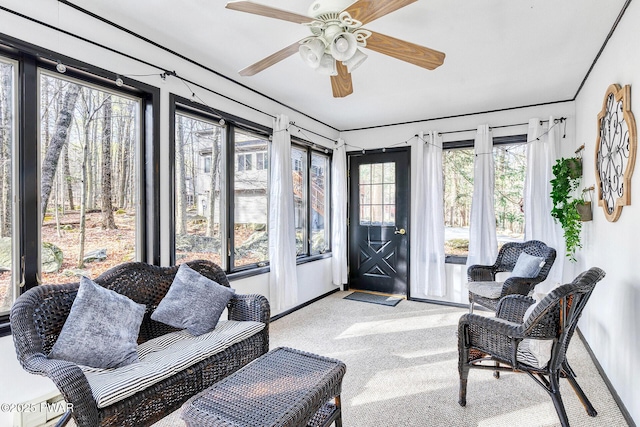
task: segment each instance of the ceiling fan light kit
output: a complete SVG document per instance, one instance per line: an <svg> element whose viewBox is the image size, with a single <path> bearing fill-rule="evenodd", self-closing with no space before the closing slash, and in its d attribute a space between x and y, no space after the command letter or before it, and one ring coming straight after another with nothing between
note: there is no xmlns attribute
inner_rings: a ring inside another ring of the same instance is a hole
<svg viewBox="0 0 640 427"><path fill-rule="evenodd" d="M279 62L298 51L304 63L321 74L331 76L331 83L334 97L344 97L354 92L350 74L366 60L368 56L359 48L367 48L392 57L432 70L443 64L445 53L360 28L365 24L415 2L416 0L390 0L386 1L372 0L320 0L313 2L309 8L307 16L248 1L240 0L227 3L226 8L306 25L313 34L277 52L240 71L242 76L251 76Z"/></svg>
<svg viewBox="0 0 640 427"><path fill-rule="evenodd" d="M367 57L357 47L366 47L366 39L370 36L371 32L361 29L362 23L352 18L348 12L344 11L337 13L335 9L345 6L335 1L316 1L310 6L308 14L315 19L311 22L306 24L314 35L302 40L299 51L306 64L320 73L333 76L337 75L336 64L330 65L327 61L341 61L344 65L359 53L356 67L362 63ZM321 65L316 67L316 59L319 55L320 46L322 46L324 55L320 60Z"/></svg>

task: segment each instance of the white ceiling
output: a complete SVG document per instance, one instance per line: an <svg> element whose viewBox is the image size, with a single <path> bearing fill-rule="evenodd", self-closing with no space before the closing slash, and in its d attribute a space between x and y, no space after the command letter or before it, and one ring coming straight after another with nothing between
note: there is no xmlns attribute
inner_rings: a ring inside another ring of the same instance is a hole
<svg viewBox="0 0 640 427"><path fill-rule="evenodd" d="M445 64L432 71L368 50L369 59L353 73L354 94L342 99L333 99L329 79L308 68L296 54L252 77L240 77L237 71L308 35L308 29L302 25L225 9L226 0L194 0L177 2L173 0L70 0L75 4L133 31L335 128L345 130L560 101L573 99L623 6L624 0L446 0L421 0L366 25L368 29L445 52ZM261 3L305 15L312 0L255 0Z"/></svg>

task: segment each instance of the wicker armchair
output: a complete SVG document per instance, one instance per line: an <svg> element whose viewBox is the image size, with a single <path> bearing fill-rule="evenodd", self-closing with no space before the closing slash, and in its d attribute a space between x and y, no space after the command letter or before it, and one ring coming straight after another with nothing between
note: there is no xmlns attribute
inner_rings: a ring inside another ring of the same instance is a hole
<svg viewBox="0 0 640 427"><path fill-rule="evenodd" d="M495 263L489 266L481 265L471 265L467 270L468 282L486 282L491 291L483 296L483 295L469 291L470 312L473 312L473 307L475 303L494 311L502 297L513 294L528 295L537 284L545 280L556 258L556 251L541 241L533 240L524 242L507 242L500 249ZM513 271L519 256L523 252L533 256L544 258L545 262L538 275L532 278L510 277L502 283L496 282L496 273Z"/></svg>
<svg viewBox="0 0 640 427"><path fill-rule="evenodd" d="M20 363L26 371L51 378L67 402L73 404L72 415L79 427L112 426L143 426L152 424L180 407L186 400L265 353L269 350L269 327L270 311L267 299L260 295L235 295L227 305L229 319L242 321L249 320L265 323L263 330L137 393L103 408L98 408L87 380L81 368L73 363L47 357L55 342L69 313L79 287L79 282L59 285L40 285L26 292L17 299L12 308L10 317L15 349ZM159 267L140 262L131 262L114 267L96 278L95 282L148 306L138 336L138 344L177 330L167 325L151 320L151 315L170 287L179 267ZM193 269L224 286L230 286L224 270L212 262L200 260L186 263Z"/></svg>
<svg viewBox="0 0 640 427"><path fill-rule="evenodd" d="M594 267L578 276L572 283L557 287L535 306L528 318L523 322L523 316L534 300L528 297L519 295L510 295L500 301L495 317L488 317L470 313L462 316L459 321L458 332L459 371L460 380L459 404L465 407L467 383L470 369L474 368L492 370L525 372L549 393L563 427L569 426L567 415L560 395L559 378L566 378L578 396L590 416L597 416L596 411L576 381L575 375L566 360L566 352L580 316L597 282L601 280L605 274L601 269ZM552 340L549 360L544 367L533 366L530 362L524 363L520 345L524 339L545 340Z"/></svg>

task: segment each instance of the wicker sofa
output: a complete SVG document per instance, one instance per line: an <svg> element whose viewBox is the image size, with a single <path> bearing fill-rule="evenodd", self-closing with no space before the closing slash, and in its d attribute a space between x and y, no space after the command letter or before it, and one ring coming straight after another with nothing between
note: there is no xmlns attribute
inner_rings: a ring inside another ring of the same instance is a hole
<svg viewBox="0 0 640 427"><path fill-rule="evenodd" d="M79 426L140 426L152 424L180 407L187 399L237 370L269 350L269 325L270 311L267 299L260 295L235 295L228 304L228 318L232 321L250 321L264 323L262 330L237 342L229 347L179 371L162 380L105 407L98 407L84 369L73 363L47 357L56 340L69 313L79 287L79 283L60 285L41 285L26 292L17 299L11 311L11 325L17 357L26 371L51 378L67 402L73 404L72 415ZM93 280L98 284L128 297L138 303L146 305L146 310L139 334L138 344L178 331L176 328L151 320L151 315L168 290L179 267L160 267L138 262L131 262L114 267ZM186 263L193 269L222 285L229 287L229 282L223 270L212 262L199 260Z"/></svg>

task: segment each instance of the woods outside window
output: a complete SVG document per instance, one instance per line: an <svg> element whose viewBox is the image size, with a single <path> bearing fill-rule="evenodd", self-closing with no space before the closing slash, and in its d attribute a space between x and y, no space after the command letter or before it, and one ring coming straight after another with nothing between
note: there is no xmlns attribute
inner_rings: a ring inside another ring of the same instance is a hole
<svg viewBox="0 0 640 427"><path fill-rule="evenodd" d="M15 99L15 88L17 63L0 57L0 315L7 315L16 295L17 278L15 265L19 257L14 253L17 246L13 244L15 232L13 197L14 191L14 169L16 104Z"/></svg>
<svg viewBox="0 0 640 427"><path fill-rule="evenodd" d="M120 263L138 259L136 252L138 245L138 169L140 100L97 86L42 71L39 80L40 102L41 213L42 225L41 279L45 283L66 283L79 272L93 277Z"/></svg>

